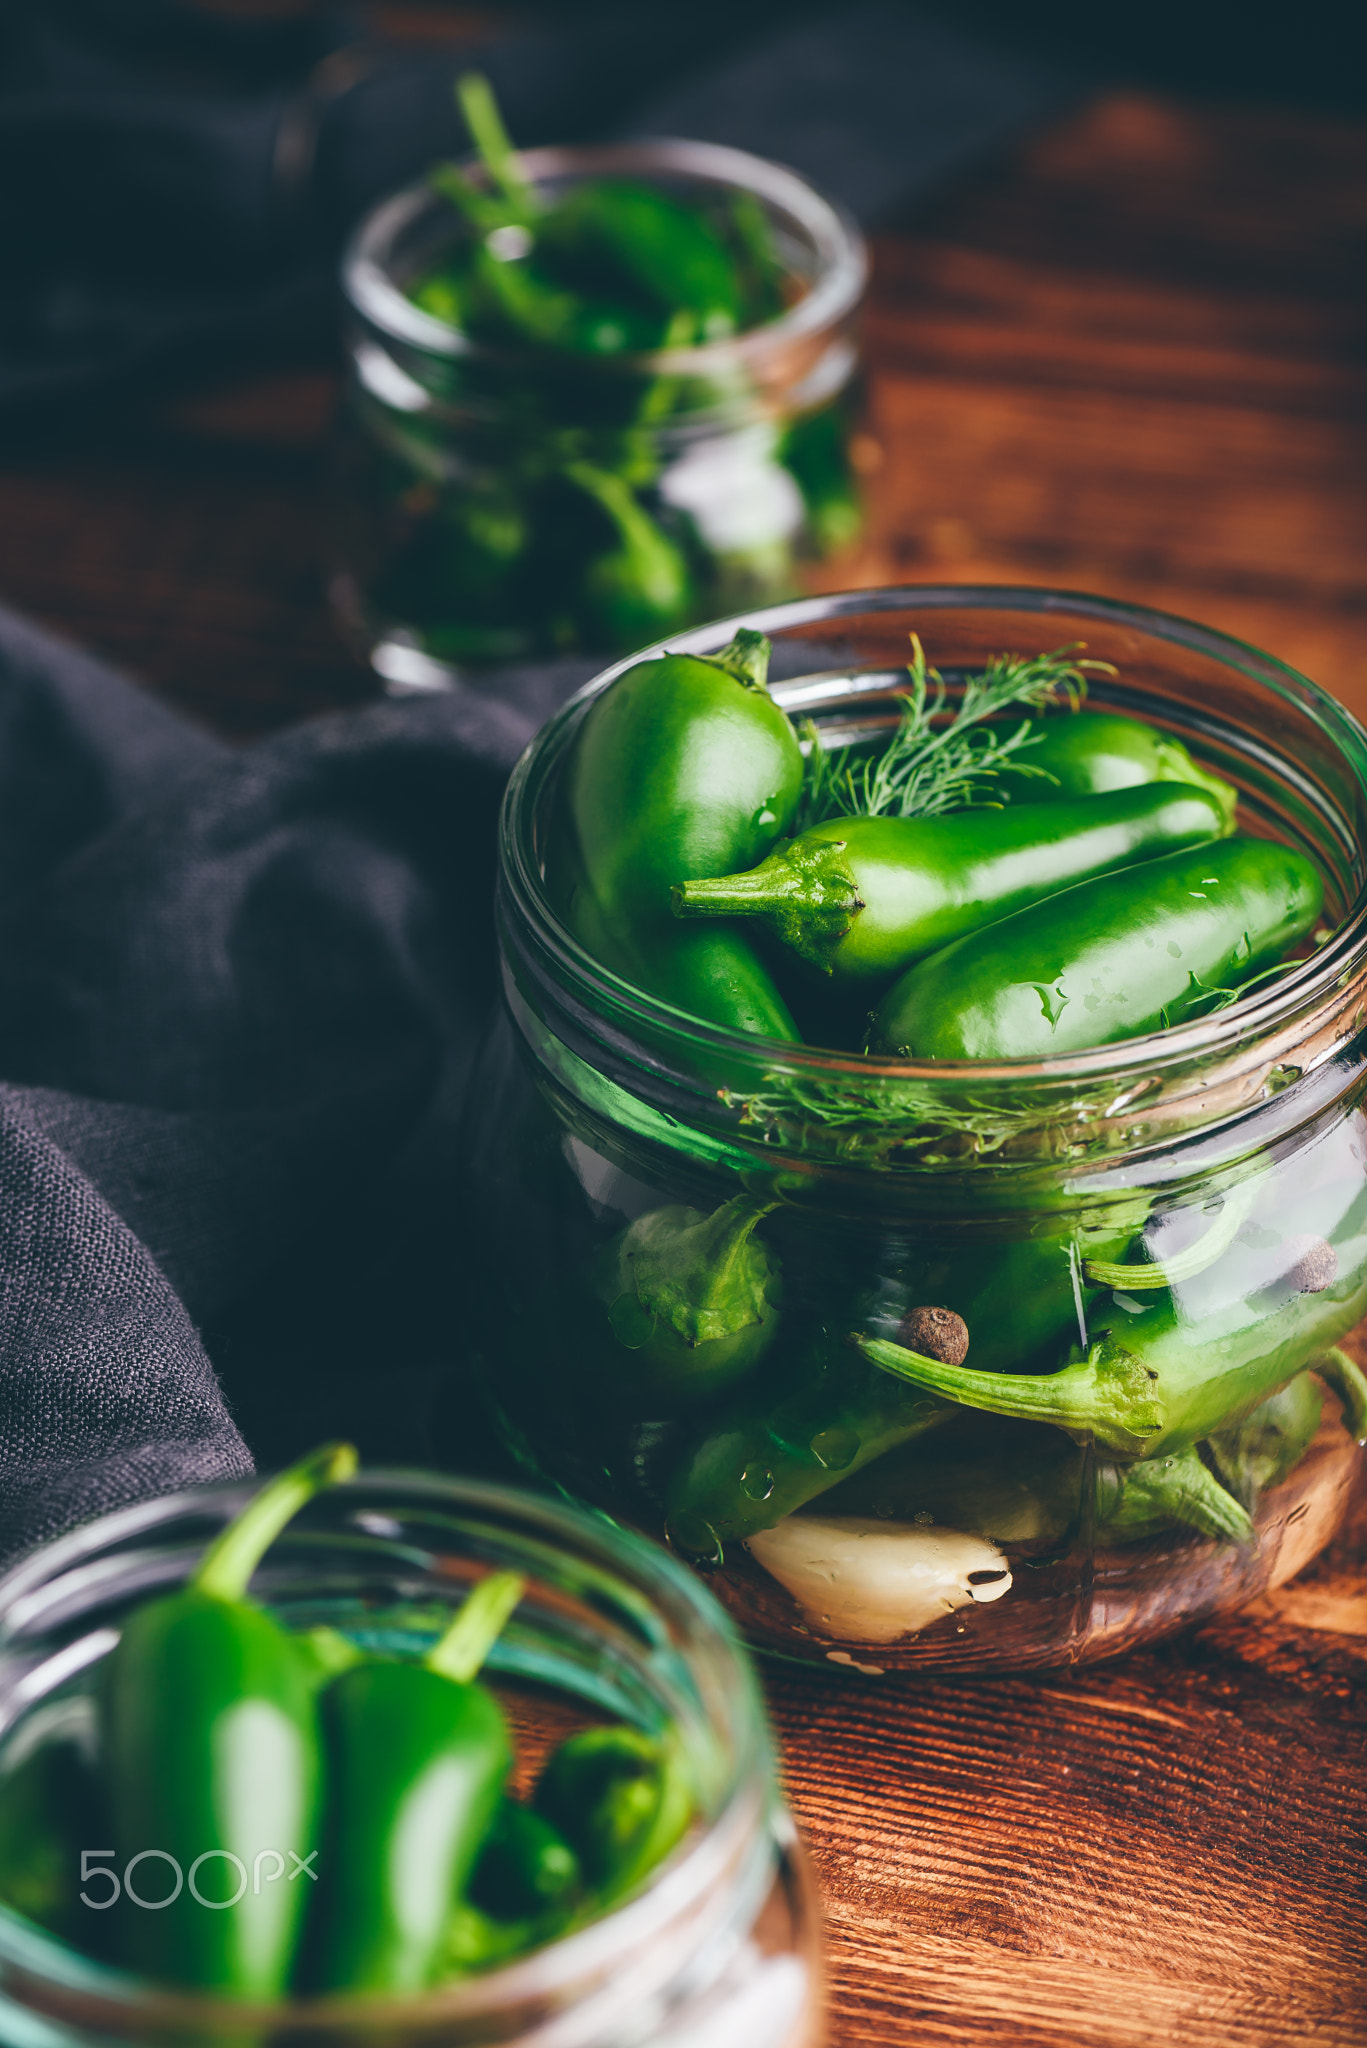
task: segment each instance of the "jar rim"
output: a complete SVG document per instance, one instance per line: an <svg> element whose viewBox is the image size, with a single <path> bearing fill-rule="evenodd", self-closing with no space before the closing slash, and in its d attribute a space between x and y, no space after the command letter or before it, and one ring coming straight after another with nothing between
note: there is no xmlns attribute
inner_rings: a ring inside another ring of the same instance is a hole
<svg viewBox="0 0 1367 2048"><path fill-rule="evenodd" d="M428 353L501 363L567 361L598 376L704 376L779 351L830 328L855 307L868 281L868 247L852 216L787 167L728 145L665 137L618 143L546 146L515 153L518 165L533 184L577 177L665 174L747 192L767 201L806 234L818 265L808 290L780 314L734 335L689 347L604 356L562 350L508 349L479 343L452 324L416 305L392 280L389 264L397 239L426 209L446 204L426 181L411 185L376 205L360 221L344 250L339 276L349 304L380 333ZM483 169L475 159L463 167L477 175Z"/></svg>
<svg viewBox="0 0 1367 2048"><path fill-rule="evenodd" d="M376 2028L425 2029L444 2019L471 2023L532 1999L562 1996L594 1972L623 1965L651 1938L681 1921L699 1901L712 1897L755 1825L770 1818L770 1740L756 1679L730 1618L697 1577L664 1550L597 1511L495 1482L406 1469L366 1468L319 1499L378 1510L384 1502L482 1515L551 1543L587 1565L618 1577L662 1619L671 1643L708 1682L700 1690L715 1728L719 1709L728 1717L723 1734L728 1770L704 1829L632 1896L576 1930L519 1959L421 1994L325 1996L258 2006L145 1981L97 1960L0 1905L0 1954L10 1974L59 1985L66 2012L87 1999L96 2028L103 2013L136 2014L158 2035L189 2024L204 2029L207 2038L239 2036L249 2022L304 2038L317 2031L332 2040ZM253 1491L255 1482L238 1480L184 1490L110 1512L28 1554L0 1578L0 1654L23 1639L41 1607L44 1591L70 1576L102 1598L116 1591L100 1559L183 1521L227 1521Z"/></svg>
<svg viewBox="0 0 1367 2048"><path fill-rule="evenodd" d="M1092 1085L1120 1101L1129 1089L1256 1046L1273 1046L1335 1006L1335 997L1367 969L1367 884L1360 833L1353 843L1357 889L1338 926L1314 955L1223 1011L1138 1037L1042 1059L926 1061L750 1037L685 1015L604 968L556 917L537 863L531 827L542 790L591 700L632 665L671 652L716 653L741 626L771 634L885 612L1014 611L1122 627L1154 643L1171 643L1237 671L1311 719L1349 768L1367 812L1367 731L1343 705L1288 665L1215 629L1161 611L1091 595L1029 585L904 585L824 594L739 614L675 636L613 663L583 687L532 741L514 770L505 795L500 834L500 889L516 923L531 939L552 983L563 980L591 1016L611 1017L619 1040L635 1044L641 1066L660 1067L661 1044L708 1050L723 1067L747 1059L816 1085L863 1082L913 1087L943 1095L1034 1091L1042 1098ZM799 680L772 685L776 702L806 709L812 690ZM858 695L857 660L846 680ZM818 680L829 690L837 680L829 670Z"/></svg>

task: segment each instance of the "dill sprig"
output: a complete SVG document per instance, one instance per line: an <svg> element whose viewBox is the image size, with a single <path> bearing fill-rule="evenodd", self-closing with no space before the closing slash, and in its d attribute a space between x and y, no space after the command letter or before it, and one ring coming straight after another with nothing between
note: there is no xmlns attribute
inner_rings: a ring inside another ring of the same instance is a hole
<svg viewBox="0 0 1367 2048"><path fill-rule="evenodd" d="M958 1167L973 1156L1047 1160L1083 1156L1103 1121L1122 1105L1083 1094L1042 1114L1038 1104L980 1100L970 1092L952 1101L936 1086L886 1077L818 1081L784 1071L765 1075L765 1087L751 1095L719 1090L721 1102L740 1112L740 1125L747 1135L787 1151L857 1164L885 1164L894 1158L930 1167Z"/></svg>
<svg viewBox="0 0 1367 2048"><path fill-rule="evenodd" d="M854 745L828 754L812 721L805 721L800 729L807 743L807 774L799 830L831 818L850 815L921 817L1004 801L995 781L1005 767L1024 774L1047 774L1017 757L1039 738L1028 717L1008 733L987 723L1014 706L1036 710L1066 702L1075 710L1085 694L1088 672L1115 673L1108 663L1078 658L1081 642L1036 657L1005 654L993 658L979 674L967 677L948 721L949 690L938 670L928 667L919 637L913 634L909 681L898 728L883 748L873 753Z"/></svg>

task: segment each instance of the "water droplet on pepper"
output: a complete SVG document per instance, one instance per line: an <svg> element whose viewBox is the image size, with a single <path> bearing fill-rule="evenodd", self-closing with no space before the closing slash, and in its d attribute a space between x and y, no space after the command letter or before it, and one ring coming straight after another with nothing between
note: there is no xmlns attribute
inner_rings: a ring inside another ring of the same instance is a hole
<svg viewBox="0 0 1367 2048"><path fill-rule="evenodd" d="M772 1472L768 1467L757 1464L750 1464L742 1471L740 1482L741 1488L748 1498L757 1501L768 1500L774 1489L774 1480Z"/></svg>
<svg viewBox="0 0 1367 2048"><path fill-rule="evenodd" d="M852 1431L838 1427L832 1427L820 1432L811 1439L810 1448L813 1455L825 1469L842 1470L852 1462L859 1449L859 1436Z"/></svg>

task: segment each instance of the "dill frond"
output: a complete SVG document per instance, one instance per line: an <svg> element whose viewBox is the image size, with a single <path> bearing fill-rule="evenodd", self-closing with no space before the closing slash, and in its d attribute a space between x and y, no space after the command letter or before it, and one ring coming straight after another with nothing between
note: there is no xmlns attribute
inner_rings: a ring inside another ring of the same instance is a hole
<svg viewBox="0 0 1367 2048"><path fill-rule="evenodd" d="M828 755L811 720L798 729L808 743L806 780L799 830L838 816L931 817L948 811L1003 802L996 779L1008 764L1015 773L1044 775L1018 756L1039 738L1028 717L1006 733L987 723L1015 706L1034 711L1066 702L1075 710L1085 695L1088 672L1115 673L1108 663L1079 659L1080 643L1037 656L999 655L965 681L958 701L949 715L949 691L938 670L928 667L919 637L912 634L913 658L899 726L885 746L874 754L852 746Z"/></svg>

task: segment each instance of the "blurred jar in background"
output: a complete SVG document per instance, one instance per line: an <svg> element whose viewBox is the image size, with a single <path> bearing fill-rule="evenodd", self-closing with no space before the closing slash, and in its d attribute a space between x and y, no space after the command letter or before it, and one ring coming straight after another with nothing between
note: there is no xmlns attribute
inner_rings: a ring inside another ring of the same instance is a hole
<svg viewBox="0 0 1367 2048"><path fill-rule="evenodd" d="M541 197L554 201L593 180L618 179L664 191L708 221L745 264L763 268L775 312L735 333L642 352L610 306L576 348L495 345L462 332L454 293L444 292L442 263L475 243L477 231L433 184L416 185L382 204L362 222L343 262L350 372L341 421L333 505L334 601L348 637L392 690L439 688L464 672L552 653L629 651L691 623L795 594L803 566L853 542L862 524L847 452L857 391L855 321L867 274L866 251L855 227L792 172L739 151L701 143L665 141L527 152L517 160ZM517 269L529 239L507 227L484 237L489 260Z"/></svg>

